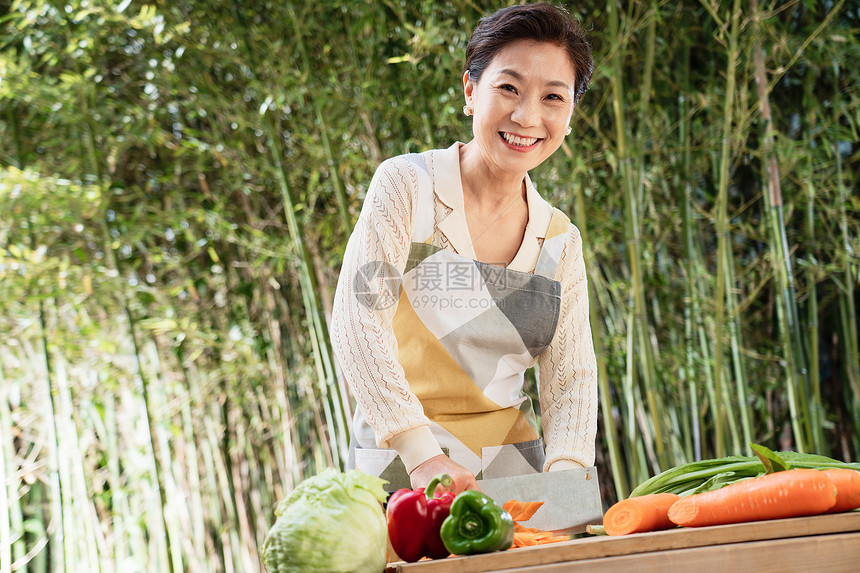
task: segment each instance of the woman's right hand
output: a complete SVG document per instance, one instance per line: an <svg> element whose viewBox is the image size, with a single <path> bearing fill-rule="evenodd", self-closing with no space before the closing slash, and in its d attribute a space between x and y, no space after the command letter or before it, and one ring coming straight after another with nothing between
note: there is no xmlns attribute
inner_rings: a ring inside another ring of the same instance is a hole
<svg viewBox="0 0 860 573"><path fill-rule="evenodd" d="M437 491L450 491L456 495L468 489L479 489L474 475L464 467L454 462L447 455L441 454L429 459L415 467L410 474L412 489L425 488L432 478L446 472L453 480L451 487L446 488L437 487Z"/></svg>

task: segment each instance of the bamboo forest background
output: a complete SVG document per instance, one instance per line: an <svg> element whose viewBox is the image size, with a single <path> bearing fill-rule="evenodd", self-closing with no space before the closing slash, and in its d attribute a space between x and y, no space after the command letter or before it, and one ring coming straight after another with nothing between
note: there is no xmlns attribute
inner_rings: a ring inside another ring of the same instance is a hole
<svg viewBox="0 0 860 573"><path fill-rule="evenodd" d="M344 462L353 403L330 352L327 318L343 250L374 169L387 156L468 141L471 123L462 115L461 62L467 36L481 14L500 6L480 0L417 2L404 0L248 2L0 0L0 508L0 571L259 572L258 552L278 501L303 478ZM658 470L698 458L750 453L749 441L856 461L860 455L860 361L858 355L860 120L860 7L851 1L643 0L570 4L591 32L596 64L592 87L575 111L573 133L555 157L533 174L544 196L568 213L584 234L600 386L598 465L606 505Z"/></svg>

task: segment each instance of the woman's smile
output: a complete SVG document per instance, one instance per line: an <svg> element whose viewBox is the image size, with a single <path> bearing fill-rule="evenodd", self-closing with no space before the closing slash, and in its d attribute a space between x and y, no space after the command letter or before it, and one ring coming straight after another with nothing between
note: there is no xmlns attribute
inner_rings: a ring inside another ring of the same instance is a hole
<svg viewBox="0 0 860 573"><path fill-rule="evenodd" d="M507 132L499 132L500 135L507 144L518 151L529 151L535 148L542 138L522 136Z"/></svg>

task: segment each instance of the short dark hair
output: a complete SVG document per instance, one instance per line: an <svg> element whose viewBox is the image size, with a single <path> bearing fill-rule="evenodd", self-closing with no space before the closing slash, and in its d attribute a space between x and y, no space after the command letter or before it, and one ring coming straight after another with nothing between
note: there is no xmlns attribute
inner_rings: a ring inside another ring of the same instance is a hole
<svg viewBox="0 0 860 573"><path fill-rule="evenodd" d="M468 71L471 80L477 82L498 52L508 44L520 40L529 40L552 43L565 49L574 68L575 74L574 103L587 91L593 70L593 61L590 44L581 25L568 11L561 7L542 2L533 4L517 5L501 9L480 19L466 48L464 71Z"/></svg>

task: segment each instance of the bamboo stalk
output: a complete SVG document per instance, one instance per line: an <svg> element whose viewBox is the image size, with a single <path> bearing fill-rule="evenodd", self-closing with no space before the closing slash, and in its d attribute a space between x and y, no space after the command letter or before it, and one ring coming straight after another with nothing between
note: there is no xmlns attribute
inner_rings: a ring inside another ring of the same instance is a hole
<svg viewBox="0 0 860 573"><path fill-rule="evenodd" d="M727 208L728 200L729 166L731 154L732 129L736 80L736 67L739 54L738 39L741 17L739 0L734 0L732 11L729 18L730 28L727 44L727 55L725 99L723 107L722 142L718 175L719 182L717 200L716 228L717 246L717 266L715 308L714 367L715 410L714 414L715 442L715 457L724 457L726 453L726 428L730 424L723 379L724 373L723 364L724 354L723 345L724 329L726 318L726 297L725 280L728 243L728 221Z"/></svg>
<svg viewBox="0 0 860 573"><path fill-rule="evenodd" d="M48 524L53 524L54 528L50 535L50 560L52 573L64 573L67 560L71 558L72 551L68 544L66 516L71 514L65 512L66 501L62 491L68 491L62 486L68 482L64 475L59 453L64 446L57 424L56 408L54 404L54 394L51 381L54 377L50 350L49 348L44 303L40 299L38 312L41 342L44 361L44 379L43 398L46 411L44 415L48 436L48 458L49 478L51 486L51 518Z"/></svg>
<svg viewBox="0 0 860 573"><path fill-rule="evenodd" d="M107 459L108 481L111 493L112 513L112 522L115 541L113 554L114 562L118 568L133 555L140 556L145 554L145 543L139 528L131 516L131 510L125 484L123 482L120 466L120 441L117 430L118 428L116 412L116 396L110 393L103 399L104 410L105 444Z"/></svg>
<svg viewBox="0 0 860 573"><path fill-rule="evenodd" d="M150 467L160 502L160 508L158 513L160 517L159 534L152 537L153 542L162 548L168 565L168 570L172 573L182 570L181 563L181 555L173 555L169 537L171 529L168 525L167 510L168 503L163 475L161 450L158 440L158 431L151 410L149 390L149 378L141 357L142 350L138 339L137 322L129 306L127 294L121 290L120 295L120 305L124 313L137 375L139 379L143 411L149 431L150 439L148 446L151 463ZM102 238L108 267L114 269L121 275L111 244L104 207L100 218ZM100 171L94 157L91 156L95 173ZM91 125L88 131L89 138L93 138ZM164 543L157 542L164 538Z"/></svg>
<svg viewBox="0 0 860 573"><path fill-rule="evenodd" d="M726 295L730 343L736 395L743 437L741 441L737 431L736 424L732 424L733 451L738 453L742 452L746 444L754 443L751 420L749 410L749 400L747 396L747 379L743 356L741 352L743 345L740 313L737 308L736 297L735 260L732 249L727 249L726 254L728 258L726 262Z"/></svg>
<svg viewBox="0 0 860 573"><path fill-rule="evenodd" d="M293 442L295 438L293 409L286 393L287 383L289 377L288 368L284 360L284 343L282 339L280 327L281 321L277 318L278 306L272 288L265 288L264 293L268 320L266 334L270 344L266 354L266 358L275 377L275 383L274 387L275 399L272 410L272 428L280 428L281 433L282 447L273 448L278 471L286 491L291 491L301 478L295 473L299 468L294 454L297 450Z"/></svg>
<svg viewBox="0 0 860 573"><path fill-rule="evenodd" d="M239 493L233 479L234 460L232 443L236 437L231 415L237 396L231 390L231 380L219 373L217 380L213 385L219 396L219 400L215 401L203 402L200 395L194 397L205 409L208 404L207 427L208 444L213 464L212 470L214 475L212 490L215 501L221 507L223 519L220 524L229 524L229 527L218 526L217 532L224 554L223 564L227 572L242 571L243 547L239 530L239 509L237 499ZM226 313L213 314L213 327L217 333L229 333L231 323L239 323L242 319L233 308L229 307ZM221 354L233 349L229 347L222 347ZM215 420L219 425L216 431ZM241 255L237 259L245 260Z"/></svg>
<svg viewBox="0 0 860 573"><path fill-rule="evenodd" d="M37 480L30 487L30 496L31 506L38 509L29 520L28 530L32 532L32 538L38 540L30 551L22 558L22 562L13 563L13 567L33 573L46 573L50 571L54 573L54 570L49 568L48 551L42 550L48 545L50 538L50 524L46 527L43 510L41 511L43 504L43 483Z"/></svg>
<svg viewBox="0 0 860 573"><path fill-rule="evenodd" d="M696 250L694 238L696 234L694 225L692 146L690 139L691 112L688 108L688 95L690 91L690 47L688 42L683 42L681 65L681 93L678 98L679 118L679 144L682 154L682 185L678 186L678 201L681 206L682 220L682 228L684 295L684 305L685 377L687 381L687 388L689 419L687 426L690 430L682 434L692 443L687 454L689 460L702 460L701 421L699 397L702 390L699 386L700 375L698 345L698 339L694 331L701 331L699 293L697 277L701 276L704 271L697 263L699 256Z"/></svg>
<svg viewBox="0 0 860 573"><path fill-rule="evenodd" d="M823 424L826 414L823 404L821 390L819 338L820 334L817 285L818 281L813 268L809 267L806 272L807 290L807 301L808 305L806 325L809 354L809 379L812 390L812 407L816 412L813 418L819 421L813 428L817 435L816 440L820 445L816 452L825 455L830 455L830 448L823 436ZM810 252L814 252L815 238L815 187L813 183L813 174L810 164L806 186L807 196L806 209L807 229L807 248Z"/></svg>
<svg viewBox="0 0 860 573"><path fill-rule="evenodd" d="M257 463L249 463L250 483L249 495L255 521L255 554L260 541L264 539L271 524L269 517L278 500L274 495L277 480L272 477L276 474L282 475L286 472L284 467L271 463L272 458L277 458L282 452L282 448L269 442L270 436L259 436L267 441L266 448L267 458L264 462L254 450L254 443L250 439L244 444L245 450L245 459L250 461L261 460ZM260 415L263 420L263 426L271 430L278 427L276 420L271 417L272 409L271 401L264 388L258 387L255 392Z"/></svg>
<svg viewBox="0 0 860 573"><path fill-rule="evenodd" d="M630 491L626 478L628 470L620 452L618 431L612 409L612 394L610 386L602 324L595 293L596 281L588 280L589 300L589 314L597 361L598 372L599 396L605 440L609 453L616 499L625 499ZM583 251L589 277L597 274L597 266L594 261L589 239L587 223L585 217L586 210L584 194L585 180L581 177L575 177L578 182L575 188L577 206L576 213L576 224L581 236L584 247Z"/></svg>
<svg viewBox="0 0 860 573"><path fill-rule="evenodd" d="M233 400L226 384L226 380L222 379L219 385L219 391L223 398L220 407L216 407L222 428L221 438L217 441L217 448L220 453L220 464L217 468L219 481L220 500L226 511L230 525L229 530L223 532L223 539L229 542L230 552L230 562L237 571L242 571L242 545L238 528L239 522L237 502L237 491L232 477L233 459L231 454L232 430L230 414Z"/></svg>
<svg viewBox="0 0 860 573"><path fill-rule="evenodd" d="M781 311L780 336L783 346L784 358L788 364L787 375L792 410L793 424L798 451L803 452L810 444L814 451L821 451L820 433L812 431L812 427L820 427L820 420L812 418L817 412L808 406L808 384L806 378L807 369L797 308L791 257L785 229L778 163L774 149L774 135L767 87L768 83L760 43L755 41L753 51L755 75L760 111L764 125L763 146L763 160L766 166L768 192L765 196L769 215L771 235L770 239L776 273L777 284L781 294L780 305ZM760 16L757 0L751 0L751 9L754 23L759 26Z"/></svg>
<svg viewBox="0 0 860 573"><path fill-rule="evenodd" d="M617 394L620 426L619 441L622 452L626 453L626 477L618 478L630 483L638 483L650 476L641 441L641 436L636 430L637 426L633 385L633 377L629 374L629 368L635 368L635 361L625 361L628 372L621 376L617 389ZM627 306L614 301L623 297L614 293L613 286L623 282L617 278L607 274L601 288L594 288L598 303L598 308L605 310L600 319L605 326L608 338L612 340L620 340L628 350L632 347L633 333L629 321L631 314ZM602 277L598 274L589 276L589 281L596 281ZM609 268L599 268L606 273L611 273Z"/></svg>
<svg viewBox="0 0 860 573"><path fill-rule="evenodd" d="M340 393L337 388L333 366L333 361L326 323L316 293L316 282L311 258L304 241L304 235L295 214L295 205L288 182L286 171L276 144L279 127L273 124L273 132L268 140L284 206L284 212L291 237L300 255L300 278L306 315L310 325L310 340L312 344L320 391L320 396L325 414L329 436L328 445L331 449L330 459L326 460L329 465L336 464L342 468L346 460L348 424Z"/></svg>
<svg viewBox="0 0 860 573"><path fill-rule="evenodd" d="M0 434L8 438L2 445L3 462L0 472L0 508L8 506L8 522L5 518L0 524L0 540L9 540L7 544L0 541L0 571L12 571L12 562L20 563L27 553L22 509L16 480L11 480L3 474L8 471L9 475L14 475L17 469L16 456L12 431L12 423L8 393L11 388L10 383L5 378L1 360L0 363L0 413ZM12 158L13 163L18 169L22 169L23 150L19 125L13 102L9 102L6 107L8 125L11 126L14 151ZM19 569L23 573L27 573L27 564L22 564ZM17 538L12 537L14 531Z"/></svg>
<svg viewBox="0 0 860 573"><path fill-rule="evenodd" d="M245 418L240 405L234 404L228 415L229 427L234 429L235 435L230 453L232 459L231 468L231 481L234 492L233 500L236 514L236 526L240 550L239 561L242 571L252 571L258 559L254 547L256 545L244 493L248 490L246 469L247 465L242 456L245 450L244 445L247 441L245 434Z"/></svg>
<svg viewBox="0 0 860 573"><path fill-rule="evenodd" d="M228 534L222 524L230 523L229 511L225 516L228 506L223 506L219 492L223 491L219 482L222 472L221 451L217 437L219 433L214 424L213 417L210 413L215 406L211 401L204 401L202 397L204 392L200 380L193 363L189 362L187 366L190 381L189 390L192 406L201 411L204 431L199 450L203 459L203 485L201 493L206 495L207 516L212 529L207 531L211 547L206 553L209 558L208 565L220 564L224 571L233 572L233 563L229 537L223 537Z"/></svg>
<svg viewBox="0 0 860 573"><path fill-rule="evenodd" d="M631 224L636 246L636 267L643 269L634 285L636 295L640 300L635 304L640 308L637 323L640 360L644 361L641 367L655 434L657 465L663 468L672 466L666 448L667 436L664 426L670 417L658 386L656 361L646 311L644 278L645 270L645 261L642 253L640 205L644 207L647 203L644 198L646 187L643 175L646 153L646 142L652 138L649 127L652 80L656 47L656 23L659 17L660 3L656 0L652 0L647 15L645 58L640 86L638 127L634 145L638 152L632 159L637 164L635 185L637 189L634 202L637 208L631 211Z"/></svg>
<svg viewBox="0 0 860 573"><path fill-rule="evenodd" d="M192 527L191 547L192 551L189 557L189 564L195 566L197 571L205 573L206 539L205 512L203 501L203 483L200 478L201 472L197 439L192 411L192 399L190 389L192 383L189 372L184 363L184 351L181 344L176 344L174 348L177 365L181 373L187 398L182 401L181 415L182 419L182 427L185 445L188 451L187 458L187 478L190 497L189 508Z"/></svg>
<svg viewBox="0 0 860 573"><path fill-rule="evenodd" d="M641 402L641 394L635 384L636 360L626 360L627 369L624 386L626 413L626 420L627 440L633 449L635 465L632 469L635 473L631 476L631 482L636 483L643 481L653 473L659 473L657 470L655 457L646 455L653 450L650 445L652 436L647 426L642 424L644 420L640 414ZM634 313L632 309L628 312L627 325L627 351L630 355L634 352L635 328L633 327Z"/></svg>
<svg viewBox="0 0 860 573"><path fill-rule="evenodd" d="M843 270L842 285L840 300L840 309L842 317L842 328L846 358L846 374L853 397L854 402L855 428L860 427L860 352L857 311L855 304L855 271L852 267L851 254L853 250L851 244L851 235L849 231L847 209L846 205L848 193L843 181L842 156L837 146L834 150L836 169L836 182L838 195L837 210L839 217L839 224L843 246L841 266Z"/></svg>
<svg viewBox="0 0 860 573"><path fill-rule="evenodd" d="M157 453L163 479L165 498L170 501L163 505L162 512L166 526L167 542L170 547L169 553L172 558L172 567L177 571L186 571L183 555L183 541L185 537L182 533L182 524L185 520L185 512L179 511L177 505L174 501L180 499L176 477L173 470L175 463L171 463L176 456L172 450L169 438L170 434L165 430L164 424L172 424L168 413L159 417L164 421L156 427L157 433L152 437L158 444ZM146 348L149 357L147 361L154 380L161 381L156 387L155 396L161 406L156 410L164 410L170 399L168 378L162 368L157 338L153 336L148 336Z"/></svg>
<svg viewBox="0 0 860 573"><path fill-rule="evenodd" d="M656 458L651 461L656 472L665 458L665 444L656 393L653 364L653 358L649 341L647 318L645 314L644 287L642 275L642 261L637 192L630 163L631 159L628 148L623 96L624 92L622 77L621 49L615 49L611 55L612 81L612 103L616 134L616 150L619 170L624 191L625 203L625 230L628 252L628 263L630 267L633 315L633 322L631 326L636 334L636 345L631 347L628 356L628 361L639 359L641 371L628 364L628 375L637 379L641 374L654 426L654 440L656 447ZM620 26L618 8L615 2L611 0L607 4L608 19L610 36L618 39Z"/></svg>
<svg viewBox="0 0 860 573"><path fill-rule="evenodd" d="M812 406L816 411L815 417L818 421L813 430L819 434L823 432L822 423L826 416L822 400L821 392L819 326L818 291L818 279L813 265L808 265L805 275L807 287L807 318L806 323L809 354L809 379L812 390ZM806 203L805 208L806 220L805 247L809 256L814 257L817 252L815 210L816 189L814 183L814 171L811 153L807 160L807 168L805 188L806 192ZM815 115L810 113L805 139L811 142L813 138L812 134L815 124ZM830 448L828 442L822 436L818 436L818 441L823 450L816 450L819 454L830 455ZM812 84L806 84L805 89L807 101L812 101Z"/></svg>
<svg viewBox="0 0 860 573"><path fill-rule="evenodd" d="M310 96L316 119L320 128L320 136L328 163L329 173L333 186L343 229L350 232L353 225L349 210L349 202L338 172L338 166L333 153L329 137L327 124L321 103L317 91L312 91ZM313 68L306 52L303 39L303 30L292 3L286 3L286 9L292 23L299 54L301 58L305 77L309 76Z"/></svg>
<svg viewBox="0 0 860 573"><path fill-rule="evenodd" d="M72 403L71 390L68 378L65 357L59 352L55 361L59 418L65 440L65 453L68 466L70 490L69 491L71 515L66 521L74 526L76 550L78 562L67 563L78 568L84 567L89 571L97 572L101 570L98 543L104 538L97 535L92 512L91 496L88 490L84 469L85 460L78 445L79 440ZM59 320L60 314L56 299L54 298L55 314Z"/></svg>
<svg viewBox="0 0 860 573"><path fill-rule="evenodd" d="M170 537L172 530L168 522L169 507L168 503L163 464L165 459L159 438L160 434L154 417L152 413L152 402L149 390L149 377L144 366L141 355L142 349L138 339L136 319L128 306L123 304L129 332L133 356L136 366L136 372L140 381L141 405L149 432L149 439L147 443L148 456L150 457L150 469L152 473L160 502L159 513L161 517L160 524L160 533L164 538L163 546L166 555L169 573L177 573L183 570L181 564L181 554L175 554L173 547L176 540L171 541Z"/></svg>
<svg viewBox="0 0 860 573"><path fill-rule="evenodd" d="M329 465L326 461L327 457L327 444L323 443L326 430L314 386L312 381L314 377L309 366L302 364L293 375L293 383L288 386L289 395L292 400L292 411L298 412L294 444L294 457L301 462L296 465L294 472L297 477L297 481L301 481L303 475L317 473ZM289 329L291 355L300 356L303 350L302 342L297 338L297 329ZM314 464L309 463L312 456ZM310 409L310 415L306 414Z"/></svg>
<svg viewBox="0 0 860 573"><path fill-rule="evenodd" d="M2 363L0 363L0 436L4 436L0 445L0 454L2 458L0 462L0 508L8 508L8 511L0 511L0 571L12 572L13 552L15 561L21 559L23 544L23 522L18 493L18 480L10 478L17 472L16 454L13 439L11 414L9 410L8 393L9 386L3 375Z"/></svg>

